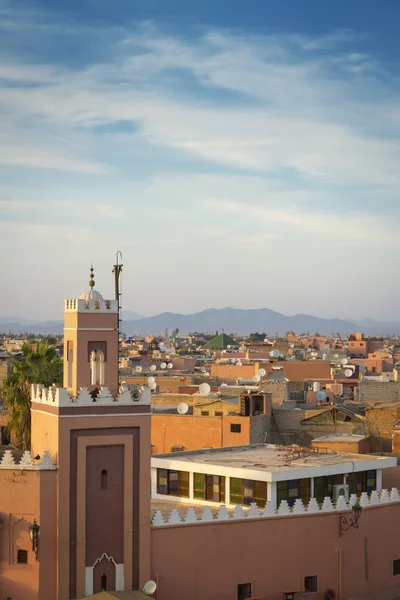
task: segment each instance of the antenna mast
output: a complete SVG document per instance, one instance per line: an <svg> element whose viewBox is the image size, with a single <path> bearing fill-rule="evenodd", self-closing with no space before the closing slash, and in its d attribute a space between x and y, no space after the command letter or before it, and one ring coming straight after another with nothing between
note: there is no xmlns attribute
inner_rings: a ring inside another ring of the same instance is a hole
<svg viewBox="0 0 400 600"><path fill-rule="evenodd" d="M114 277L115 283L115 298L118 303L118 354L119 352L119 341L120 331L121 315L121 311L122 307L120 301L121 296L120 287L120 278L122 270L123 265L119 263L119 256L122 262L123 259L121 251L117 251L116 256L116 263L113 268Z"/></svg>

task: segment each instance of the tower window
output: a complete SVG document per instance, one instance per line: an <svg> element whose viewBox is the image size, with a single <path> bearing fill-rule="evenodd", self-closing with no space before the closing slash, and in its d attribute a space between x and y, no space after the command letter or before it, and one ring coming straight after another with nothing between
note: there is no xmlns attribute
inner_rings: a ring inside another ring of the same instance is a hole
<svg viewBox="0 0 400 600"><path fill-rule="evenodd" d="M101 591L107 591L107 575L105 574L104 573L101 577Z"/></svg>
<svg viewBox="0 0 400 600"><path fill-rule="evenodd" d="M27 564L28 562L28 552L25 550L18 550L17 557L17 563L20 564Z"/></svg>
<svg viewBox="0 0 400 600"><path fill-rule="evenodd" d="M108 489L107 472L107 470L102 470L101 475L101 490L104 491Z"/></svg>

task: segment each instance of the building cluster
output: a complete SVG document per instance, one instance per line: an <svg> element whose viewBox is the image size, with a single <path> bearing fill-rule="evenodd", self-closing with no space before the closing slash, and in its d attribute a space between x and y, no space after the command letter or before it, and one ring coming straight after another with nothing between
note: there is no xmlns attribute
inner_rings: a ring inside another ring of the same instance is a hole
<svg viewBox="0 0 400 600"><path fill-rule="evenodd" d="M196 334L184 337L177 333L143 339L119 337L118 301L105 299L95 290L92 276L89 291L64 303L63 387L34 384L31 391L31 450L19 453L7 439L7 410L2 410L0 464L0 600L74 600L82 598L145 599L271 600L299 598L309 595L317 600L393 600L400 595L400 548L395 524L400 515L400 403L399 392L400 344L397 339L366 338L357 332L347 338L303 335L240 340L223 332L213 337ZM0 357L0 387L9 370L7 347Z"/></svg>

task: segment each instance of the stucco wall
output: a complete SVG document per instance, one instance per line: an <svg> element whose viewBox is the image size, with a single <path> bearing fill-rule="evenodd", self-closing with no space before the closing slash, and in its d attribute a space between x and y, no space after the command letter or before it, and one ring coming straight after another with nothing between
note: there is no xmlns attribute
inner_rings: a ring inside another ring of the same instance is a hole
<svg viewBox="0 0 400 600"><path fill-rule="evenodd" d="M153 452L158 454L171 452L172 446L182 446L187 450L194 450L209 447L215 448L245 445L250 443L250 421L249 417L233 416L214 417L185 415L152 414L151 421L151 442L154 447ZM232 433L229 426L234 423L241 425L241 433Z"/></svg>
<svg viewBox="0 0 400 600"><path fill-rule="evenodd" d="M400 503L385 507L369 508L362 513L359 530L352 529L339 538L339 514L295 516L261 520L249 520L177 526L155 527L151 529L152 576L158 583L159 600L177 600L177 582L179 582L179 598L217 600L237 600L237 585L241 583L252 583L252 596L268 600L280 600L284 589L303 589L305 576L318 575L319 591L311 596L316 600L322 600L324 590L331 587L342 600L355 595L400 585L400 577L392 576L392 561L400 558L397 528L392 526L400 516Z"/></svg>

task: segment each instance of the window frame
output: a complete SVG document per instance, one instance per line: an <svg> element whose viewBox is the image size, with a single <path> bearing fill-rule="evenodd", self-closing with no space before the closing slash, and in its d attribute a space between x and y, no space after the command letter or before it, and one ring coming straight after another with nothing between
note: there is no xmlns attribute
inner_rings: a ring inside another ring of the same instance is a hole
<svg viewBox="0 0 400 600"><path fill-rule="evenodd" d="M239 423L231 423L230 426L230 433L241 433L241 424Z"/></svg>
<svg viewBox="0 0 400 600"><path fill-rule="evenodd" d="M20 565L28 565L29 559L29 554L28 550L19 548L17 551L17 558L16 563ZM20 556L21 558L22 556L27 560L20 560Z"/></svg>
<svg viewBox="0 0 400 600"><path fill-rule="evenodd" d="M304 579L304 592L307 593L318 593L319 588L318 575L314 575L310 576L305 576ZM307 580L309 580L309 583L315 583L315 589L310 589L306 584Z"/></svg>
<svg viewBox="0 0 400 600"><path fill-rule="evenodd" d="M392 575L393 577L397 577L400 576L400 558L398 559L394 559L392 562ZM398 572L395 572L395 566L398 566Z"/></svg>

